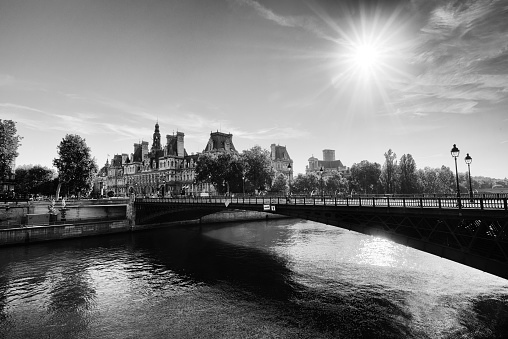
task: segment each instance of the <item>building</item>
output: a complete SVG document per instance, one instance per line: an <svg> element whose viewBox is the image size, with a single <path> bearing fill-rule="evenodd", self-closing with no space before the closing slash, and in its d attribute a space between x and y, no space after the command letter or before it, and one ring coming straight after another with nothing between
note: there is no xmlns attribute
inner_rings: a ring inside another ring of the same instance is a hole
<svg viewBox="0 0 508 339"><path fill-rule="evenodd" d="M275 172L275 176L281 173L291 180L293 179L293 161L290 157L287 150L286 146L282 146L274 144L271 144L270 151L270 158L272 163L272 167Z"/></svg>
<svg viewBox="0 0 508 339"><path fill-rule="evenodd" d="M218 151L230 151L237 152L233 144L232 139L232 134L228 134L216 131L217 132L211 132L209 140L203 152Z"/></svg>
<svg viewBox="0 0 508 339"><path fill-rule="evenodd" d="M306 173L321 173L321 169L323 169L322 174L324 177L332 175L334 173L346 173L349 169L343 165L341 161L335 159L335 150L325 149L323 152L323 160L319 160L313 156L308 159L309 163L306 167Z"/></svg>
<svg viewBox="0 0 508 339"><path fill-rule="evenodd" d="M200 153L189 155L186 151L184 142L185 134L179 131L175 134L167 135L165 145L162 141L160 127L157 121L152 138L151 148L147 140L133 144L133 154L117 154L101 168L94 182L94 196L128 196L132 195L154 197L168 197L182 195L201 195L202 193L215 194L216 188L210 183L197 183L195 179L196 175L195 170ZM271 144L271 151L272 168L277 172L282 173L292 178L293 170L293 161L290 157L285 146ZM237 152L233 144L232 135L217 131L211 133L203 152Z"/></svg>
<svg viewBox="0 0 508 339"><path fill-rule="evenodd" d="M161 140L160 126L156 122L152 140L152 146L146 141L134 143L133 153L129 154L114 155L112 162L107 161L104 167L99 171L94 184L94 192L96 196L128 196L133 194L152 197L157 196L166 197L180 195L192 195L213 190L210 184L195 184L195 170L198 154L188 155L184 146L185 133L181 132L171 135L166 135L166 143L162 145ZM229 142L223 143L229 148L234 148L229 134ZM223 137L215 141L222 141Z"/></svg>

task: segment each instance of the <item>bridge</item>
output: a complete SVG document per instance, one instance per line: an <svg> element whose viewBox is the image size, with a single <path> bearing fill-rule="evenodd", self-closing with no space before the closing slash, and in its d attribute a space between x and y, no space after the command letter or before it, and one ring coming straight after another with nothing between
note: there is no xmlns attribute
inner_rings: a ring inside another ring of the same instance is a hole
<svg viewBox="0 0 508 339"><path fill-rule="evenodd" d="M134 203L135 223L139 225L184 220L194 220L206 215L228 209L261 211L314 221L370 235L379 236L389 239L397 243L429 253L508 279L508 198L504 197L459 198L455 197L401 197L379 196L357 196L345 198L331 197L241 197L230 197L136 198Z"/></svg>

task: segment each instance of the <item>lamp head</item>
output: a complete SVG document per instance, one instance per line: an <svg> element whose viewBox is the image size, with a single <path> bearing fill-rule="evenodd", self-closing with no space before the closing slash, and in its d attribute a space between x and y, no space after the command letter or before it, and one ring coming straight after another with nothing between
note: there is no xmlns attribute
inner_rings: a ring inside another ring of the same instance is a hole
<svg viewBox="0 0 508 339"><path fill-rule="evenodd" d="M467 165L471 164L472 160L472 157L469 156L469 153L467 153L467 154L464 160L465 160L466 164L469 164Z"/></svg>
<svg viewBox="0 0 508 339"><path fill-rule="evenodd" d="M454 144L452 150L451 148L451 153L452 157L457 158L459 156L460 152L460 151L456 146L456 144Z"/></svg>

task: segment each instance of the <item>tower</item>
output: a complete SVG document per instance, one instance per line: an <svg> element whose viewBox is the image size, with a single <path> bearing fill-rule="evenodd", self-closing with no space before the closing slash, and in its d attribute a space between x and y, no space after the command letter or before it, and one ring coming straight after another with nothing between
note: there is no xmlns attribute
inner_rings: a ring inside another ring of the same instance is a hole
<svg viewBox="0 0 508 339"><path fill-rule="evenodd" d="M152 147L152 151L157 151L161 149L161 145L160 141L161 137L159 129L159 126L158 121L155 125L155 130L153 134L153 140Z"/></svg>
<svg viewBox="0 0 508 339"><path fill-rule="evenodd" d="M335 161L335 150L328 149L324 149L326 150L323 150L323 160L326 161Z"/></svg>

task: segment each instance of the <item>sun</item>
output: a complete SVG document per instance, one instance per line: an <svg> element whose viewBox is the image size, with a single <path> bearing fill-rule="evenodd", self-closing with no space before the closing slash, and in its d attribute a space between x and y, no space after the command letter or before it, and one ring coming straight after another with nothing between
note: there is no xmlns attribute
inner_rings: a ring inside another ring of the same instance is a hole
<svg viewBox="0 0 508 339"><path fill-rule="evenodd" d="M353 59L352 62L356 64L356 66L362 69L366 70L380 66L380 62L381 60L379 50L374 45L361 43L362 44L355 45L351 57Z"/></svg>

